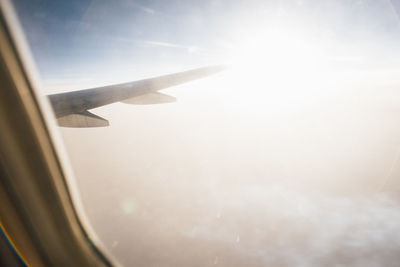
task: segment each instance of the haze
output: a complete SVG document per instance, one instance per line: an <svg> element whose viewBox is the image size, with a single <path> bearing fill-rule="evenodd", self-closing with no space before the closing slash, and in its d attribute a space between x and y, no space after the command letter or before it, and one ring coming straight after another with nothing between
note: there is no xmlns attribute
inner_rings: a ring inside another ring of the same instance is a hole
<svg viewBox="0 0 400 267"><path fill-rule="evenodd" d="M60 128L73 168L87 215L108 253L125 266L397 266L400 259L400 209L399 188L400 128L398 113L400 109L399 24L397 2L377 1L241 1L148 1L79 1L68 3L17 0L16 5L42 79L44 94L139 79L215 63L229 63L231 68L223 73L162 91L178 98L178 103L138 107L119 103L92 110L96 114L109 119L111 126L106 128L84 129Z"/></svg>

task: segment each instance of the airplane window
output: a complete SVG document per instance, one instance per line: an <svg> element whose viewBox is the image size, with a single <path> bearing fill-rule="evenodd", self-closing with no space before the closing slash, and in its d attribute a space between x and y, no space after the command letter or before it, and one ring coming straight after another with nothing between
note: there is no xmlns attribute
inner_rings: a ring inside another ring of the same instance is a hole
<svg viewBox="0 0 400 267"><path fill-rule="evenodd" d="M40 75L43 95L48 95L73 168L85 211L95 231L108 253L124 266L398 266L400 256L400 2L364 0L233 1L217 0L195 1L139 1L119 0L79 1L15 0L14 3Z"/></svg>

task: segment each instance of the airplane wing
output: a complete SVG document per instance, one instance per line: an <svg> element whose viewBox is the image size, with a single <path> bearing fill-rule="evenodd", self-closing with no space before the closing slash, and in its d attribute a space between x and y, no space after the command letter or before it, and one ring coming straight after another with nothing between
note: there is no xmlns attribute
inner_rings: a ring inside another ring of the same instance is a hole
<svg viewBox="0 0 400 267"><path fill-rule="evenodd" d="M113 85L76 91L49 95L48 96L54 110L59 125L65 127L97 127L108 126L109 122L105 119L90 112L88 110L116 102L122 102L130 104L156 104L174 102L175 98L158 92L159 90L174 86L211 75L224 70L226 66L216 65L186 71L157 77L132 82Z"/></svg>

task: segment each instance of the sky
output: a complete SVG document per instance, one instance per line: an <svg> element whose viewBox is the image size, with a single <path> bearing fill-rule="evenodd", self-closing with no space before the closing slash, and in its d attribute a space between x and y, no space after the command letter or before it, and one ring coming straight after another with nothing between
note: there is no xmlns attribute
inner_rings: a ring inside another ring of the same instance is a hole
<svg viewBox="0 0 400 267"><path fill-rule="evenodd" d="M40 75L42 95L134 80L217 63L229 64L229 70L211 77L164 90L178 99L177 103L148 106L137 106L118 103L90 110L110 121L110 127L90 129L58 128L65 142L85 210L107 253L126 266L397 266L400 259L400 126L397 119L400 106L400 40L399 1L347 1L343 0L251 1L62 1L16 0L14 2Z"/></svg>
<svg viewBox="0 0 400 267"><path fill-rule="evenodd" d="M86 85L110 83L130 80L160 73L170 72L198 66L229 61L232 57L232 47L239 46L246 40L257 40L260 32L285 28L289 34L300 35L328 50L328 56L334 60L347 59L360 60L361 57L373 57L373 64L363 62L358 64L385 67L393 65L392 61L399 59L398 13L400 9L398 1L322 1L309 0L287 1L222 1L218 0L200 1L132 1L128 0L114 1L51 1L35 0L31 1L17 0L16 4L24 25L29 28L26 33L47 91L51 92L61 87L65 90L72 90ZM268 49L268 42L259 44ZM70 87L65 88L66 83L71 83Z"/></svg>

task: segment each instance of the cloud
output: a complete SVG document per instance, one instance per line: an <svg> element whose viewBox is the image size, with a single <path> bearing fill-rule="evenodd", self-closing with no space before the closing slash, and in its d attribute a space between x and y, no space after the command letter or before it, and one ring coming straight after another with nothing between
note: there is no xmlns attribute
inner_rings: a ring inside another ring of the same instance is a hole
<svg viewBox="0 0 400 267"><path fill-rule="evenodd" d="M200 53L204 51L205 50L197 46L190 46L182 45L174 43L165 42L161 41L153 41L147 40L143 42L145 43L145 44L150 46L154 46L170 48L182 49L187 51L189 53Z"/></svg>
<svg viewBox="0 0 400 267"><path fill-rule="evenodd" d="M218 244L224 247L234 247L237 259L246 259L256 266L270 266L279 262L279 266L395 266L399 259L398 255L400 244L400 217L398 201L386 194L379 194L369 197L348 197L301 192L281 186L262 187L258 186L242 186L237 188L232 188L205 201L221 207L218 216L204 216L197 226L186 231L186 236L209 243Z"/></svg>
<svg viewBox="0 0 400 267"><path fill-rule="evenodd" d="M154 41L144 41L145 44L152 46L168 47L175 48L185 48L184 46L176 44L166 42Z"/></svg>
<svg viewBox="0 0 400 267"><path fill-rule="evenodd" d="M147 7L142 7L144 6L140 7L143 11L149 14L154 15L155 14L155 10Z"/></svg>

